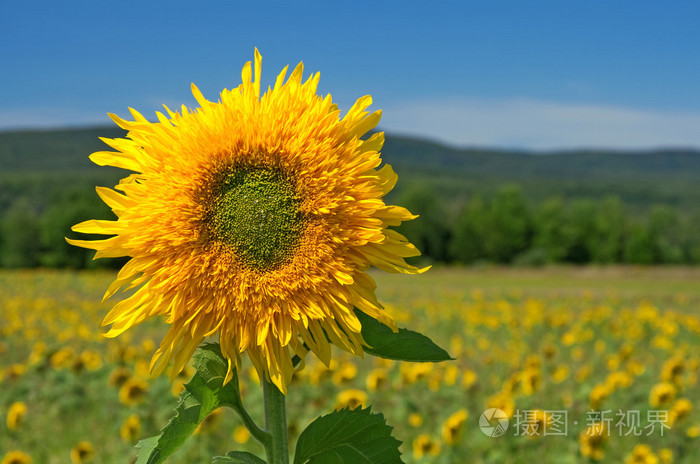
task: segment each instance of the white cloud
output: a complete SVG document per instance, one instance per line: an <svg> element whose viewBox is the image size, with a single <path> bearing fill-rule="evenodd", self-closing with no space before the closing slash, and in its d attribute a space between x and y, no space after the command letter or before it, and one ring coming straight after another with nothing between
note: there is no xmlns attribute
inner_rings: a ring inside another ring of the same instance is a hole
<svg viewBox="0 0 700 464"><path fill-rule="evenodd" d="M409 101L385 107L380 128L390 133L397 133L429 138L453 145L537 149L606 148L628 149L678 146L700 148L700 112L681 112L642 110L613 106L577 104L525 99L453 98L455 99Z"/></svg>

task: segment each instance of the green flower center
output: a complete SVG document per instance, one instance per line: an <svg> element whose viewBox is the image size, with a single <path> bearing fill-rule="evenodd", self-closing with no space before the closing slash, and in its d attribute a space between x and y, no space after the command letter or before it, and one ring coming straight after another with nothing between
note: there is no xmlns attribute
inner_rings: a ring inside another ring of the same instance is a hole
<svg viewBox="0 0 700 464"><path fill-rule="evenodd" d="M281 170L270 167L256 167L244 166L227 170L216 184L209 222L214 235L217 239L233 248L240 261L251 268L261 271L267 271L277 268L289 260L300 241L305 224L305 219L300 209L301 201L291 180Z"/></svg>

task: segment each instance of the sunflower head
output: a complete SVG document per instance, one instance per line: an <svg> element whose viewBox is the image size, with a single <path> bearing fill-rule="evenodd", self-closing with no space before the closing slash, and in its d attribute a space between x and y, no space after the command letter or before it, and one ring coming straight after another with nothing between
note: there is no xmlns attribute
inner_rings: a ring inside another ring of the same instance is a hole
<svg viewBox="0 0 700 464"><path fill-rule="evenodd" d="M128 406L136 405L145 400L148 390L148 385L144 380L132 377L124 382L120 387L119 396L120 402Z"/></svg>
<svg viewBox="0 0 700 464"><path fill-rule="evenodd" d="M96 257L131 257L107 291L106 299L122 288L138 288L131 296L116 304L105 320L110 338L153 316L163 315L171 328L155 354L150 369L157 375L173 361L172 375L176 376L205 337L218 334L223 355L229 360L228 380L246 352L259 373L285 391L293 372L291 357L312 351L327 365L330 361L330 343L357 355L362 353L361 327L355 308L396 330L396 324L375 298L375 284L366 271L373 266L389 272L421 273L403 259L420 254L404 237L389 228L416 217L402 207L387 205L383 199L398 179L389 165L381 166L382 133L366 134L378 124L381 112L366 112L372 98L363 96L342 116L330 96L317 96L318 73L302 81L303 67L300 63L288 78L287 67L261 96L261 58L256 49L254 66L249 62L243 68L241 86L221 92L218 102L208 101L193 84L192 89L200 108L157 113L158 122L151 122L133 109L133 122L111 116L128 133L125 139L102 139L115 150L91 154L94 163L124 168L132 172L113 189L98 188L98 193L118 217L116 221L87 221L72 228L78 232L111 235L108 239L94 241L68 240L72 244L97 250Z"/></svg>
<svg viewBox="0 0 700 464"><path fill-rule="evenodd" d="M13 402L10 407L7 416L7 425L8 429L12 430L16 430L20 426L23 421L27 411L27 405L23 402Z"/></svg>
<svg viewBox="0 0 700 464"><path fill-rule="evenodd" d="M33 460L32 460L31 456L24 452L18 450L14 450L8 452L3 458L0 464L32 464Z"/></svg>
<svg viewBox="0 0 700 464"><path fill-rule="evenodd" d="M72 464L81 464L85 463L90 462L94 459L95 455L95 451L93 446L90 442L86 441L80 441L76 446L72 448L70 455Z"/></svg>
<svg viewBox="0 0 700 464"><path fill-rule="evenodd" d="M120 428L120 434L123 440L129 443L136 442L138 439L141 429L141 422L138 415L132 413L124 422Z"/></svg>

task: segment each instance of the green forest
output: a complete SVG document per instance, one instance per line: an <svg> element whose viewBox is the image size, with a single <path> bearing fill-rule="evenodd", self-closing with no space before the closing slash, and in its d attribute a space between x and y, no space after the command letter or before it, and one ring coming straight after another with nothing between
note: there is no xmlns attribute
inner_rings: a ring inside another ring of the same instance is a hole
<svg viewBox="0 0 700 464"><path fill-rule="evenodd" d="M688 150L661 150L642 152L575 151L539 153L477 149L454 149L433 142L388 135L382 154L384 161L392 165L399 175L399 183L386 202L404 205L421 217L402 226L400 230L423 251L423 261L452 263L494 263L520 265L540 265L551 263L700 264L700 239L696 231L700 216L700 152ZM87 159L90 153L108 148L99 139L125 136L117 127L46 131L21 131L0 133L0 267L59 267L78 268L121 265L121 261L91 260L93 252L69 246L63 237L74 236L69 227L88 218L110 219L112 213L99 200L93 188L97 185L112 187L124 173L120 170L95 166Z"/></svg>

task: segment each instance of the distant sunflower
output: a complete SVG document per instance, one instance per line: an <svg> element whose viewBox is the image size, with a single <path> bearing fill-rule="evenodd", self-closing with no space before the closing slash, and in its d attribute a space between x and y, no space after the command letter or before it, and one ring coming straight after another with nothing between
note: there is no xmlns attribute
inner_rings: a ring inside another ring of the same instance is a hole
<svg viewBox="0 0 700 464"><path fill-rule="evenodd" d="M32 464L32 460L31 456L24 452L15 450L16 451L11 451L6 454L0 462L0 464Z"/></svg>
<svg viewBox="0 0 700 464"><path fill-rule="evenodd" d="M368 400L368 395L364 391L356 389L350 389L339 392L337 396L337 400L336 409L340 409L344 408L355 409L359 407L363 407L367 404Z"/></svg>
<svg viewBox="0 0 700 464"><path fill-rule="evenodd" d="M10 407L7 416L7 420L6 420L8 429L12 430L16 430L22 423L27 412L27 405L23 402L13 402Z"/></svg>
<svg viewBox="0 0 700 464"><path fill-rule="evenodd" d="M130 406L139 404L145 400L148 390L148 385L144 380L132 377L131 377L122 384L119 391L119 399L121 403Z"/></svg>
<svg viewBox="0 0 700 464"><path fill-rule="evenodd" d="M93 446L90 442L86 441L81 441L74 447L72 449L70 453L71 462L74 464L82 464L90 462L94 459L95 455L95 451Z"/></svg>
<svg viewBox="0 0 700 464"><path fill-rule="evenodd" d="M124 422L120 428L120 434L123 440L129 443L136 442L138 439L141 429L141 422L138 415L132 413Z"/></svg>
<svg viewBox="0 0 700 464"><path fill-rule="evenodd" d="M260 95L261 58L256 49L254 68L249 61L242 70L242 85L222 92L218 102L207 101L193 84L192 91L201 108L176 113L167 108L153 124L133 109L134 122L111 116L118 125L128 131L127 138L102 140L116 150L91 154L92 162L134 171L113 189L98 187L97 192L119 218L115 221L90 220L72 227L79 233L114 235L97 241L69 240L74 245L98 250L95 257L131 257L105 294L106 299L123 287L138 288L132 296L115 305L103 322L112 325L106 336L113 337L151 317L163 315L171 327L152 359L151 372L159 375L173 359L172 375L176 376L205 337L218 333L222 352L229 361L229 380L234 366L240 366L241 354L246 351L258 371L285 392L293 374L292 355L306 355L307 347L327 364L330 359L330 342L356 355L362 354L361 326L352 308L356 307L395 330L396 324L376 300L374 280L365 272L371 265L389 272L420 273L403 260L420 252L399 233L389 229L415 217L402 207L388 205L381 199L394 187L397 177L389 165L379 168L384 135L378 132L362 139L379 121L381 112L366 112L372 97L361 97L342 118L331 97L316 95L319 73L302 82L303 65L299 63L285 83L286 68L280 73L273 88Z"/></svg>
<svg viewBox="0 0 700 464"><path fill-rule="evenodd" d="M465 409L461 409L454 413L443 423L441 431L442 431L442 437L444 442L449 445L454 445L458 443L465 423L468 417L468 411Z"/></svg>

